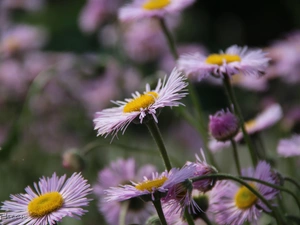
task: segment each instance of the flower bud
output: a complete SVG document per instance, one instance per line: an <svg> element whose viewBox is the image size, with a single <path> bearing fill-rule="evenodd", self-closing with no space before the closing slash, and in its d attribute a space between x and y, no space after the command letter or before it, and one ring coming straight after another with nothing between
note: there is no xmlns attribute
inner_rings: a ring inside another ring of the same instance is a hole
<svg viewBox="0 0 300 225"><path fill-rule="evenodd" d="M234 137L237 133L239 129L239 123L237 117L228 110L225 112L223 109L222 111L218 111L215 115L209 117L210 121L209 122L209 130L211 134L216 140L221 141L225 141L229 140Z"/></svg>
<svg viewBox="0 0 300 225"><path fill-rule="evenodd" d="M85 165L84 159L82 157L77 150L73 149L68 149L62 156L62 160L63 160L62 164L64 168L69 169L75 171L81 171L84 169Z"/></svg>

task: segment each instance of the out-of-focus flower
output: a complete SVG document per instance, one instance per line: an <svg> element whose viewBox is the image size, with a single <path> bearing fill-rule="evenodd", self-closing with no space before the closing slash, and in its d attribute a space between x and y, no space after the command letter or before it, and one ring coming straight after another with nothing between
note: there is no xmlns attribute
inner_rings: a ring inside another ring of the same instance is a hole
<svg viewBox="0 0 300 225"><path fill-rule="evenodd" d="M238 133L239 127L239 122L237 117L232 113L228 110L227 111L221 110L222 111L218 111L214 116L210 115L209 118L209 130L211 134L216 140L221 141L227 141L231 139Z"/></svg>
<svg viewBox="0 0 300 225"><path fill-rule="evenodd" d="M142 63L155 60L168 51L168 46L165 38L162 32L157 20L142 20L135 23L131 23L126 27L124 35L124 48L129 57L134 61Z"/></svg>
<svg viewBox="0 0 300 225"><path fill-rule="evenodd" d="M104 190L105 190L111 187L116 187L121 184L129 184L131 181L140 180L144 177L150 178L153 172L156 170L154 166L150 165L145 165L137 170L135 160L131 158L126 160L121 159L111 162L109 166L105 168L98 173L98 182L93 186L94 192L98 198L98 206L100 211L111 225L119 224L119 218L121 210L123 204L129 204L128 209L126 215L126 224L136 223L139 224L144 222L147 218L153 214L155 210L151 203L144 202L139 198L133 198L128 200L122 201L114 201L106 202L104 199Z"/></svg>
<svg viewBox="0 0 300 225"><path fill-rule="evenodd" d="M300 42L300 31L295 31L287 36L286 39L274 42L267 50L272 60L272 64L267 71L267 75L271 78L276 77L281 77L284 82L293 83L300 82L300 75L299 71L300 67L300 58L299 54Z"/></svg>
<svg viewBox="0 0 300 225"><path fill-rule="evenodd" d="M287 111L284 115L284 117L282 121L281 125L284 130L289 131L293 130L295 128L297 129L300 122L300 106L298 105L287 110Z"/></svg>
<svg viewBox="0 0 300 225"><path fill-rule="evenodd" d="M39 184L34 183L35 191L29 186L25 188L26 194L11 195L11 201L4 201L1 210L5 211L5 217L2 217L2 223L7 225L20 224L38 224L43 225L54 224L62 220L62 218L67 216L79 219L79 217L88 211L81 208L88 205L90 200L85 197L91 192L90 186L87 182L80 174L74 173L71 177L66 180L66 175L59 177L55 173L49 178L42 177L38 183Z"/></svg>
<svg viewBox="0 0 300 225"><path fill-rule="evenodd" d="M139 116L140 123L142 123L144 118L148 115L151 115L156 122L158 122L156 115L158 109L168 106L171 107L182 105L178 100L179 100L187 95L187 92L185 90L188 84L185 82L185 78L175 68L169 77L170 78L165 77L163 81L159 80L155 90L151 90L149 84L146 85L146 91L141 95L138 91L131 95L134 97L130 99L125 99L125 101L118 101L112 102L120 107L117 107L106 109L96 113L96 116L94 120L95 126L95 130L98 130L98 135L107 135L111 134L116 135L118 131L123 130L123 134L124 133L128 125Z"/></svg>
<svg viewBox="0 0 300 225"><path fill-rule="evenodd" d="M1 0L3 1L2 6L7 9L22 9L30 11L35 11L39 10L43 8L45 4L45 0Z"/></svg>
<svg viewBox="0 0 300 225"><path fill-rule="evenodd" d="M215 219L217 224L223 225L227 224L236 225L240 225L247 221L257 223L263 209L265 211L270 212L271 210L253 193L245 186L238 186L237 184L230 181L219 181L214 188L211 193L210 204L211 210L215 215ZM260 161L255 169L252 168L242 171L243 176L251 177L274 184L277 184L277 180L274 176L274 173L271 169L270 165L263 161ZM279 192L278 190L267 186L260 183L252 182L248 184L262 195L265 199L269 201L274 199Z"/></svg>
<svg viewBox="0 0 300 225"><path fill-rule="evenodd" d="M10 56L16 53L17 53L34 49L38 49L42 47L45 43L47 38L46 32L43 28L26 25L22 24L24 25L18 25L9 29L5 31L4 32L0 38L0 56L2 55L5 57Z"/></svg>
<svg viewBox="0 0 300 225"><path fill-rule="evenodd" d="M78 150L74 149L70 149L66 151L65 151L62 156L62 164L64 168L69 169L75 171L81 171L84 169L85 165L85 163L82 155Z"/></svg>
<svg viewBox="0 0 300 225"><path fill-rule="evenodd" d="M84 32L90 33L91 32L95 32L100 25L107 19L115 14L116 14L120 4L120 0L88 0L86 4L80 13L79 22L80 29Z"/></svg>
<svg viewBox="0 0 300 225"><path fill-rule="evenodd" d="M300 154L300 135L295 135L290 138L286 139L281 139L278 144L277 149L277 151L280 156L287 157L299 156Z"/></svg>
<svg viewBox="0 0 300 225"><path fill-rule="evenodd" d="M222 51L218 54L212 54L207 57L198 53L191 55L184 55L180 57L177 63L179 70L183 71L189 76L196 76L199 81L207 77L212 74L218 77L223 77L224 74L231 76L241 73L252 77L258 77L264 74L266 69L268 65L269 58L267 58L265 53L261 50L250 50L246 47L239 47L235 45L227 48L225 52Z"/></svg>
<svg viewBox="0 0 300 225"><path fill-rule="evenodd" d="M245 122L245 128L248 134L252 134L263 130L268 128L276 123L282 118L283 114L281 106L278 104L273 104L268 107L261 113L252 120ZM208 144L211 151L216 152L221 149L230 146L230 141L222 142L220 142L215 139L211 139ZM242 131L238 131L240 132L235 136L234 140L238 142L238 141L242 140L243 136L243 135Z"/></svg>
<svg viewBox="0 0 300 225"><path fill-rule="evenodd" d="M121 185L118 187L112 187L106 190L105 189L106 198L105 198L107 202L114 201L122 201L133 198L138 197L142 197L148 200L155 200L156 193L161 196L167 194L168 190L175 186L180 184L189 178L193 176L194 172L194 165L190 165L182 168L181 169L173 168L168 172L168 170L160 174L158 173L152 173L152 180L145 177L143 181L138 183L132 181L130 185L129 184L125 185Z"/></svg>
<svg viewBox="0 0 300 225"><path fill-rule="evenodd" d="M122 21L126 21L139 20L145 18L151 18L156 17L163 18L167 15L170 15L175 14L181 11L188 6L192 4L196 0L133 0L133 2L119 9L119 19Z"/></svg>

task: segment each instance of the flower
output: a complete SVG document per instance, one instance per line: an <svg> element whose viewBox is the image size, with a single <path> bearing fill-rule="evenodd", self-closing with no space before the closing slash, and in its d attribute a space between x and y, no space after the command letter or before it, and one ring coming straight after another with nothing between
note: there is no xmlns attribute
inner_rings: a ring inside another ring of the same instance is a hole
<svg viewBox="0 0 300 225"><path fill-rule="evenodd" d="M277 149L278 154L284 157L288 157L299 156L300 154L300 135L293 135L291 138L287 139L281 139L278 144Z"/></svg>
<svg viewBox="0 0 300 225"><path fill-rule="evenodd" d="M212 74L218 77L223 77L224 74L231 76L240 73L251 76L258 77L263 75L268 65L269 58L267 58L265 53L261 50L250 50L246 47L239 47L235 45L227 48L225 52L221 51L220 54L212 54L206 57L198 53L191 55L184 55L179 58L177 62L179 70L183 71L189 76L197 76L199 81L208 76Z"/></svg>
<svg viewBox="0 0 300 225"><path fill-rule="evenodd" d="M129 184L133 180L139 180L143 178L143 176L150 178L152 174L155 170L155 167L151 165L145 165L137 170L135 160L132 158L126 160L124 159L119 159L110 163L110 165L102 170L98 174L98 181L93 187L95 193L99 200L98 206L100 211L106 219L108 223L113 225L119 223L119 217L121 210L123 204L127 202L129 204L128 209L126 213L126 224L134 223L139 224L143 223L146 219L154 213L154 207L149 203L145 202L138 198L133 198L129 200L125 201L113 201L107 202L103 200L104 195L104 191L110 187L115 187L121 184Z"/></svg>
<svg viewBox="0 0 300 225"><path fill-rule="evenodd" d="M261 214L262 210L270 212L270 209L253 193L245 186L240 186L230 181L219 181L214 188L211 193L210 204L211 210L215 215L216 224L217 223L221 225L225 224L238 225L243 224L245 221L254 222L258 220ZM264 161L260 161L257 166L256 169L250 168L241 172L245 176L251 177L274 184L277 184L278 179L274 175L274 173L271 169L270 165ZM254 182L250 181L249 185L262 195L267 201L274 199L279 192L278 190L259 183Z"/></svg>
<svg viewBox="0 0 300 225"><path fill-rule="evenodd" d="M211 134L216 140L221 141L225 141L229 140L235 136L238 132L239 128L239 122L236 116L233 114L228 110L225 112L223 109L222 111L218 111L214 116L210 115L209 118L209 130Z"/></svg>
<svg viewBox="0 0 300 225"><path fill-rule="evenodd" d="M186 166L181 169L176 168L172 168L169 172L165 171L160 174L156 172L157 173L152 173L152 179L148 179L147 177L144 177L143 181L138 183L131 181L132 184L121 185L118 187L112 187L104 191L106 195L105 199L107 202L114 201L122 201L133 198L138 197L143 197L148 200L155 200L155 193L162 196L167 194L168 190L177 185L183 182L192 176L194 172L194 165L189 165L191 166Z"/></svg>
<svg viewBox="0 0 300 225"><path fill-rule="evenodd" d="M114 104L118 105L118 107L109 108L96 113L96 117L94 120L95 126L95 130L99 130L97 135L107 135L111 133L116 135L118 131L123 130L123 134L128 126L136 117L139 117L141 124L147 115L151 115L156 122L158 122L156 115L156 110L167 106L171 107L175 106L184 105L177 100L179 100L187 95L186 88L188 84L186 83L184 77L175 68L168 79L165 77L163 81L159 80L157 85L155 89L151 91L149 83L146 86L146 91L142 94L136 92L132 94L133 98L127 99L124 101L113 101Z"/></svg>
<svg viewBox="0 0 300 225"><path fill-rule="evenodd" d="M167 15L169 14L173 14L177 13L193 3L196 0L133 0L133 2L123 7L119 10L119 19L122 21L126 21L139 20L145 18L151 18L156 17L163 18Z"/></svg>
<svg viewBox="0 0 300 225"><path fill-rule="evenodd" d="M263 112L258 115L253 119L246 122L245 123L245 128L248 134L253 134L268 128L276 123L282 118L283 114L282 109L280 105L276 103L274 103L266 108ZM216 152L221 149L230 146L230 141L222 142L220 142L215 139L211 139L208 144L211 151ZM239 131L237 135L235 136L234 140L238 142L239 141L243 139L243 135L242 131Z"/></svg>
<svg viewBox="0 0 300 225"><path fill-rule="evenodd" d="M86 199L86 195L90 194L91 190L90 186L80 173L74 173L70 178L65 181L66 175L59 177L54 173L51 178L42 177L38 183L39 184L34 183L35 192L29 185L26 189L25 187L26 194L11 195L11 201L5 201L0 209L5 211L5 217L2 217L2 223L10 225L17 224L26 224L31 225L36 224L43 225L54 224L62 220L63 217L67 216L79 219L87 210L82 209L83 206L88 206L90 199Z"/></svg>

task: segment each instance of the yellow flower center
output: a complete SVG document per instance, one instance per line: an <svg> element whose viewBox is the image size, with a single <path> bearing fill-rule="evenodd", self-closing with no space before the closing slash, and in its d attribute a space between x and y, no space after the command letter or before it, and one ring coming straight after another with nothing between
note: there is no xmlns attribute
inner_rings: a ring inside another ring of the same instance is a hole
<svg viewBox="0 0 300 225"><path fill-rule="evenodd" d="M133 112L140 111L141 108L146 108L153 104L158 96L159 95L155 92L148 92L142 95L137 98L134 99L126 104L123 110L124 113L128 113Z"/></svg>
<svg viewBox="0 0 300 225"><path fill-rule="evenodd" d="M30 216L33 217L37 217L39 218L44 216L52 212L57 210L62 207L64 201L60 193L58 192L49 192L51 193L46 193L37 197L30 201L30 203L28 205L28 211Z"/></svg>
<svg viewBox="0 0 300 225"><path fill-rule="evenodd" d="M243 209L243 210L248 208L255 204L257 200L257 196L248 189L247 187L243 186L242 186L235 195L234 201L235 199L235 204L239 209ZM254 184L250 184L251 187L256 188Z"/></svg>
<svg viewBox="0 0 300 225"><path fill-rule="evenodd" d="M145 2L142 7L147 10L154 10L161 9L170 4L171 2L171 0L149 0Z"/></svg>
<svg viewBox="0 0 300 225"><path fill-rule="evenodd" d="M163 177L153 180L148 180L143 182L136 185L135 188L141 191L145 191L146 190L151 191L154 189L152 188L157 188L162 186L165 182L167 179L167 177L163 176Z"/></svg>
<svg viewBox="0 0 300 225"><path fill-rule="evenodd" d="M256 122L254 118L253 120L250 120L245 123L245 129L248 130L256 126Z"/></svg>
<svg viewBox="0 0 300 225"><path fill-rule="evenodd" d="M241 60L240 56L239 55L223 54L210 54L206 59L206 63L211 64L216 64L220 66L223 65L224 62L228 63L235 62L240 62Z"/></svg>

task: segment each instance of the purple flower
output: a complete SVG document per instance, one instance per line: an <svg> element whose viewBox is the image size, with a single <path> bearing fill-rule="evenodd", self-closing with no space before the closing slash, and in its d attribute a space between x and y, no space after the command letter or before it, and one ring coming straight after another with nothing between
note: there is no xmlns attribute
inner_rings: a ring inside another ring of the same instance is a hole
<svg viewBox="0 0 300 225"><path fill-rule="evenodd" d="M11 195L11 201L4 201L1 210L6 211L4 216L2 218L2 223L10 225L19 224L26 224L30 225L37 224L43 225L54 224L62 220L62 218L67 216L79 219L87 210L82 209L83 206L88 206L90 199L85 198L91 191L90 185L87 182L80 174L74 173L70 178L65 181L66 175L59 177L54 173L51 178L41 178L38 184L34 183L35 191L30 187L25 188L26 194Z"/></svg>
<svg viewBox="0 0 300 225"><path fill-rule="evenodd" d="M231 139L238 133L239 127L239 122L236 116L233 114L228 110L227 111L221 110L223 111L218 111L215 115L211 116L209 116L209 130L211 134L216 140L221 141L226 141Z"/></svg>
<svg viewBox="0 0 300 225"><path fill-rule="evenodd" d="M237 184L230 181L218 181L214 189L212 189L210 202L212 211L215 215L216 223L221 225L225 224L238 225L242 224L246 221L257 223L258 220L261 214L262 210L267 211L271 210L253 193L249 189L244 186L238 186ZM246 170L242 171L243 176L251 177L274 184L278 184L278 180L275 175L274 171L272 171L270 165L264 161L260 161L257 166L256 169L250 168ZM250 182L249 185L262 195L266 200L273 200L279 192L278 190L259 183L254 182Z"/></svg>
<svg viewBox="0 0 300 225"><path fill-rule="evenodd" d="M191 55L184 55L180 57L177 63L179 70L184 71L188 75L193 76L197 76L199 81L207 77L212 74L218 77L223 77L224 73L230 76L241 73L247 75L257 77L263 75L268 65L269 58L267 58L265 53L261 50L250 50L246 47L239 47L235 45L227 48L225 52L222 51L218 54L212 54L207 57L198 53Z"/></svg>
<svg viewBox="0 0 300 225"><path fill-rule="evenodd" d="M98 206L100 211L106 219L108 223L114 225L119 223L119 219L121 208L124 203L128 203L128 209L126 215L126 224L133 223L139 224L144 222L155 210L151 203L145 202L138 198L134 198L126 201L113 201L107 202L103 199L104 197L104 190L105 190L111 187L115 187L121 184L129 184L130 181L139 180L143 178L143 176L150 178L152 174L155 170L155 167L151 165L145 165L137 170L135 160L131 158L126 160L122 159L119 159L110 163L110 165L99 172L98 177L98 181L93 188L95 193L99 200Z"/></svg>
<svg viewBox="0 0 300 225"><path fill-rule="evenodd" d="M284 139L280 140L279 145L278 143L277 150L278 154L284 157L288 157L299 156L300 154L300 135L295 135L288 139Z"/></svg>

